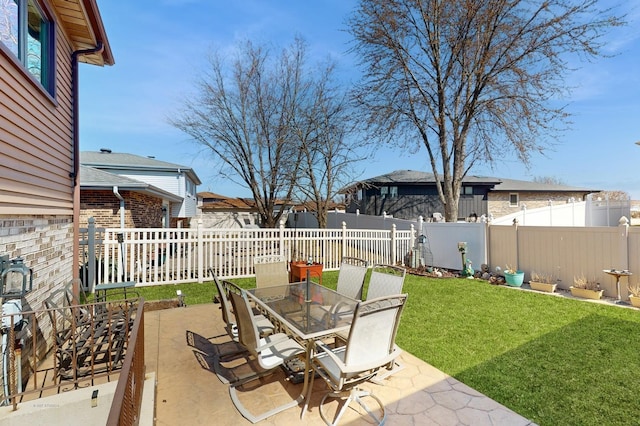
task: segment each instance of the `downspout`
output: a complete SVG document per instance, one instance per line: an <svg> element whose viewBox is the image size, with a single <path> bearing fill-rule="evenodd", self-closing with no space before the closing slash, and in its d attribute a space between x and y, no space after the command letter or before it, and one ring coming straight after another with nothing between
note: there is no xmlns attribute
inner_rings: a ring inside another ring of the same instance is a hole
<svg viewBox="0 0 640 426"><path fill-rule="evenodd" d="M73 180L73 186L77 186L77 181L79 165L79 122L78 118L79 112L79 101L78 97L79 89L79 64L78 57L84 55L100 53L104 50L104 44L99 40L95 48L82 50L77 50L72 53L72 106L73 110L72 114L73 126L73 148L72 152L73 158L73 170L70 176Z"/></svg>
<svg viewBox="0 0 640 426"><path fill-rule="evenodd" d="M116 197L120 200L120 228L124 230L125 222L125 201L121 194L118 191L118 186L113 186L113 192Z"/></svg>
<svg viewBox="0 0 640 426"><path fill-rule="evenodd" d="M72 76L72 141L72 172L68 175L72 180L73 208L73 250L72 263L73 293L79 295L79 262L80 256L79 235L80 227L79 223L80 213L80 188L78 184L79 156L79 107L78 56L94 53L101 53L104 48L102 41L98 41L97 45L94 49L77 50L72 53Z"/></svg>

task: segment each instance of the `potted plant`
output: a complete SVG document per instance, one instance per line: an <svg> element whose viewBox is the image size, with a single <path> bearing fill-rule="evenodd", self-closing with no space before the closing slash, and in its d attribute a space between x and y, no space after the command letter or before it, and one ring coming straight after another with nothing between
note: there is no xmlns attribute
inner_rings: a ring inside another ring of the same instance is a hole
<svg viewBox="0 0 640 426"><path fill-rule="evenodd" d="M556 291L557 281L552 274L543 274L532 272L531 279L529 283L531 288L534 290L546 292L552 292Z"/></svg>
<svg viewBox="0 0 640 426"><path fill-rule="evenodd" d="M504 271L505 279L507 285L512 286L520 287L524 280L524 272L511 267L507 265Z"/></svg>
<svg viewBox="0 0 640 426"><path fill-rule="evenodd" d="M635 307L639 307L640 309L640 284L634 284L633 286L631 285L627 286L630 293L629 297L631 305Z"/></svg>
<svg viewBox="0 0 640 426"><path fill-rule="evenodd" d="M574 285L569 288L573 296L584 298L597 300L601 299L603 292L604 291L600 289L600 285L595 280L589 279L583 275L581 276L574 277Z"/></svg>

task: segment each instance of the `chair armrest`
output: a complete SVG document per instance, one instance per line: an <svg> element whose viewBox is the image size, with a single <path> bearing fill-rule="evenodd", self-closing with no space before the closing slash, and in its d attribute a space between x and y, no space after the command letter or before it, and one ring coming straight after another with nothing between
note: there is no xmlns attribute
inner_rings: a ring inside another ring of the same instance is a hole
<svg viewBox="0 0 640 426"><path fill-rule="evenodd" d="M269 338L274 337L278 337L278 338L257 347L256 350L257 352L261 352L265 349L269 348L275 345L292 339L288 336L283 333L279 333L274 335L269 336ZM261 341L265 339L263 338L262 337Z"/></svg>
<svg viewBox="0 0 640 426"><path fill-rule="evenodd" d="M320 349L323 352L337 364L342 371L346 367L343 361L336 355L335 354L332 349L324 343L320 341L316 341L318 342L315 342L316 346L316 349Z"/></svg>
<svg viewBox="0 0 640 426"><path fill-rule="evenodd" d="M348 373L356 373L370 370L380 368L390 363L401 354L402 350L395 346L391 353L382 359L379 359L369 363L365 363L356 365L351 365L343 369L343 372Z"/></svg>
<svg viewBox="0 0 640 426"><path fill-rule="evenodd" d="M327 356L333 360L340 369L342 373L356 373L378 368L387 365L403 352L400 348L394 345L393 350L386 356L382 359L380 359L367 363L347 366L340 358L336 356L332 349L322 342L316 342L316 347L324 352Z"/></svg>

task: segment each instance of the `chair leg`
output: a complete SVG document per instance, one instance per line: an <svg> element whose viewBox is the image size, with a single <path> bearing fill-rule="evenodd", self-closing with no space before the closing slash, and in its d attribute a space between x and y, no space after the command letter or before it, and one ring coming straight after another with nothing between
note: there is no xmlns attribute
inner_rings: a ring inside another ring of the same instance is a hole
<svg viewBox="0 0 640 426"><path fill-rule="evenodd" d="M311 376L308 386L307 393L305 396L305 400L303 408L301 414L301 420L303 419L305 414L308 409L309 402L311 395L313 387L315 376L315 370L311 369L310 373L309 371L305 372L305 374L310 374Z"/></svg>
<svg viewBox="0 0 640 426"><path fill-rule="evenodd" d="M396 360L395 360L386 368L379 369L377 374L371 379L371 383L372 382L379 385L384 385L384 380L390 376L404 369L404 365Z"/></svg>
<svg viewBox="0 0 640 426"><path fill-rule="evenodd" d="M378 425L384 424L386 417L386 411L383 403L379 398L368 391L356 388L351 389L351 391L345 392L329 392L321 399L319 410L321 418L327 425L332 426L338 425L340 420L352 402L357 402ZM332 422L328 420L323 408L326 399L330 397L335 398L341 398L347 395L348 396L341 408L335 416ZM382 415L379 419L375 414L364 402L362 398L367 396L372 398L379 406L382 412Z"/></svg>
<svg viewBox="0 0 640 426"><path fill-rule="evenodd" d="M245 380L237 384L232 384L229 388L229 393L232 401L241 415L254 424L285 410L299 405L302 400L303 396L301 395L296 399L265 412L255 415L248 410L240 400L236 388L242 384L251 380Z"/></svg>

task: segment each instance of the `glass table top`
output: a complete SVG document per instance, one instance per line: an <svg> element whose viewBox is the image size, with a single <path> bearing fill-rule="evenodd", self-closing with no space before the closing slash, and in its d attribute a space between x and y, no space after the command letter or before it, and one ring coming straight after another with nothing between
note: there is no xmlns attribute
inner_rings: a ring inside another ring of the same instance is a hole
<svg viewBox="0 0 640 426"><path fill-rule="evenodd" d="M255 300L259 307L268 314L274 316L286 326L292 329L303 338L313 338L347 328L350 324L354 309L358 301L343 295L316 283L303 281L303 282L264 288L256 288L248 290L251 299Z"/></svg>

